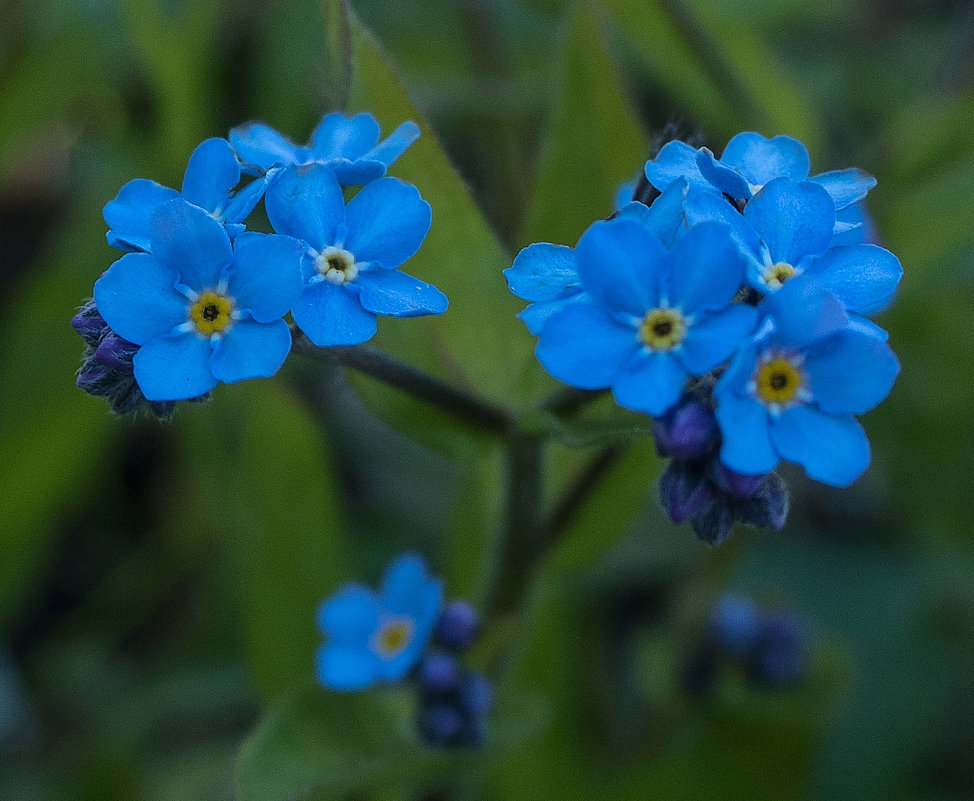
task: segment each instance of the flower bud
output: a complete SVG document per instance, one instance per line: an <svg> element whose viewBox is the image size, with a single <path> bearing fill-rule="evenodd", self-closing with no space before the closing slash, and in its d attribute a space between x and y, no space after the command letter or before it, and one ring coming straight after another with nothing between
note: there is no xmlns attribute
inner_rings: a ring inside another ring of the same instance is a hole
<svg viewBox="0 0 974 801"><path fill-rule="evenodd" d="M453 651L461 651L470 646L478 633L480 622L476 611L468 602L461 600L455 600L444 606L437 621L433 639L440 645Z"/></svg>
<svg viewBox="0 0 974 801"><path fill-rule="evenodd" d="M654 421L653 430L659 455L670 456L680 460L689 460L702 458L711 448L717 435L717 424L714 414L709 407L697 400L690 400L679 405L662 417Z"/></svg>
<svg viewBox="0 0 974 801"><path fill-rule="evenodd" d="M676 461L671 461L659 479L659 495L661 504L673 522L681 523L703 512L713 499L713 494L710 484L699 466L691 463Z"/></svg>

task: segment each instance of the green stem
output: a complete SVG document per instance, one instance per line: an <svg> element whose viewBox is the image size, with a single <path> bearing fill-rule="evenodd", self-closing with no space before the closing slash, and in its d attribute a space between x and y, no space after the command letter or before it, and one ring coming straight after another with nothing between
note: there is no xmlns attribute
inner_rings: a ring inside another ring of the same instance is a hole
<svg viewBox="0 0 974 801"><path fill-rule="evenodd" d="M503 437L509 435L516 425L513 415L507 410L489 403L472 394L448 384L411 365L407 364L372 346L364 345L318 348L302 334L295 333L292 350L303 355L356 370L403 391L479 428L494 435Z"/></svg>
<svg viewBox="0 0 974 801"><path fill-rule="evenodd" d="M608 445L599 450L566 489L558 503L554 506L547 529L549 539L547 549L553 548L562 534L568 529L577 514L583 507L592 491L596 489L603 478L629 446L625 441Z"/></svg>

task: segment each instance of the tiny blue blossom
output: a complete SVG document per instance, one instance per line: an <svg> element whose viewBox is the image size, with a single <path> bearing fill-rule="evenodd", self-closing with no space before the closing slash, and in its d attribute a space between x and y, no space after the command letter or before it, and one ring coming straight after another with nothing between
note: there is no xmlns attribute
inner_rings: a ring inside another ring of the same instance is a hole
<svg viewBox="0 0 974 801"><path fill-rule="evenodd" d="M151 252L149 220L152 212L167 201L181 197L203 209L225 225L230 236L235 236L244 230L243 222L260 200L266 188L267 180L260 177L237 190L241 177L241 168L236 156L226 139L210 138L199 145L190 157L185 173L181 193L148 179L134 179L123 186L116 197L105 206L103 216L110 229L106 236L110 246L127 251Z"/></svg>
<svg viewBox="0 0 974 801"><path fill-rule="evenodd" d="M285 359L291 346L290 330L283 318L300 290L301 243L284 236L244 233L231 240L223 225L202 209L179 197L162 203L149 217L149 252L127 254L113 264L95 284L94 296L99 312L115 334L139 347L132 358L135 380L148 401L182 400L202 396L218 384L274 375Z"/></svg>
<svg viewBox="0 0 974 801"><path fill-rule="evenodd" d="M431 209L415 187L394 178L381 178L363 187L346 205L341 186L330 168L319 163L284 169L268 188L265 204L269 220L276 231L302 240L305 250L302 266L303 288L291 312L297 325L317 346L352 345L368 341L377 331L376 315L407 317L444 313L449 303L445 295L432 285L425 283L396 269L418 251L431 225Z"/></svg>
<svg viewBox="0 0 974 801"><path fill-rule="evenodd" d="M582 389L611 388L619 405L656 416L663 414L680 399L688 376L701 376L724 362L755 326L756 312L750 305L732 303L743 278L743 264L724 224L703 223L677 238L669 250L644 224L622 215L611 221L596 222L582 235L576 250L578 274L591 299L570 304L551 317L540 333L536 353L540 362L554 377Z"/></svg>
<svg viewBox="0 0 974 801"><path fill-rule="evenodd" d="M430 576L422 558L414 554L404 554L391 563L386 571L381 590L377 593L359 584L347 584L320 606L317 615L318 626L326 636L326 641L316 654L316 674L319 682L330 689L350 692L363 690L376 683L395 681L404 677L419 661L430 639L442 603L443 589L440 580Z"/></svg>
<svg viewBox="0 0 974 801"><path fill-rule="evenodd" d="M795 279L761 305L768 315L759 331L737 353L715 388L716 414L722 437L720 460L732 470L747 475L769 473L783 459L799 463L812 479L836 486L848 486L862 474L870 462L869 442L854 416L872 409L888 394L899 371L898 361L882 337L851 323L839 299L813 282Z"/></svg>
<svg viewBox="0 0 974 801"><path fill-rule="evenodd" d="M420 128L411 121L405 122L380 143L380 125L370 113L363 113L347 116L339 112L332 112L325 115L312 134L311 142L306 146L296 145L279 132L263 123L253 122L234 128L229 135L230 142L242 161L258 172L265 172L275 167L316 163L329 166L343 186L363 185L382 177L388 169L420 136Z"/></svg>

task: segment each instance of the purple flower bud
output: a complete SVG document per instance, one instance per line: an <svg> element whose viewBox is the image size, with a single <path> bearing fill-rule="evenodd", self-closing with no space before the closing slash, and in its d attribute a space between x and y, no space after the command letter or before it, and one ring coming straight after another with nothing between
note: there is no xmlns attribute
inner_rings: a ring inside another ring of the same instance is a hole
<svg viewBox="0 0 974 801"><path fill-rule="evenodd" d="M759 632L750 654L748 662L748 676L755 682L772 686L783 686L795 684L806 674L809 642L805 624L797 615L786 612L768 612L760 623Z"/></svg>
<svg viewBox="0 0 974 801"><path fill-rule="evenodd" d="M133 373L132 357L138 349L138 346L120 337L113 332L107 335L98 346L94 354L95 359L104 366L126 373Z"/></svg>
<svg viewBox="0 0 974 801"><path fill-rule="evenodd" d="M111 380L112 375L112 371L104 365L90 359L86 361L79 373L76 380L76 385L81 389L90 394L96 395L100 395L104 394L103 389L107 382Z"/></svg>
<svg viewBox="0 0 974 801"><path fill-rule="evenodd" d="M787 520L790 505L787 487L780 477L773 473L768 475L766 483L754 497L749 499L740 506L740 516L743 521L750 524L779 531L783 528Z"/></svg>
<svg viewBox="0 0 974 801"><path fill-rule="evenodd" d="M708 635L716 647L720 650L742 658L757 639L759 632L760 615L754 602L749 598L731 595L724 595L719 599L712 612L708 624Z"/></svg>
<svg viewBox="0 0 974 801"><path fill-rule="evenodd" d="M464 728L464 719L461 711L455 705L442 701L436 701L425 706L420 712L419 727L421 736L431 745L444 746L454 744Z"/></svg>
<svg viewBox="0 0 974 801"><path fill-rule="evenodd" d="M659 492L660 502L673 522L681 523L701 513L714 498L711 486L700 467L691 463L672 461L661 476L659 482Z"/></svg>
<svg viewBox="0 0 974 801"><path fill-rule="evenodd" d="M460 701L462 706L470 716L478 717L488 714L493 704L493 691L489 682L482 673L472 672L466 675L460 689Z"/></svg>
<svg viewBox="0 0 974 801"><path fill-rule="evenodd" d="M718 459L714 459L712 463L712 470L714 478L719 487L729 494L739 498L751 498L761 489L765 482L768 474L748 475L736 472L727 467Z"/></svg>
<svg viewBox="0 0 974 801"><path fill-rule="evenodd" d="M480 623L478 613L470 604L462 600L454 600L449 603L441 610L434 633L434 640L440 645L454 651L460 651L470 646L478 633Z"/></svg>
<svg viewBox="0 0 974 801"><path fill-rule="evenodd" d="M658 452L662 455L684 460L700 459L711 449L717 435L717 423L712 410L704 404L694 399L677 406L677 407L662 417L654 421L653 430Z"/></svg>
<svg viewBox="0 0 974 801"><path fill-rule="evenodd" d="M730 536L735 520L734 510L726 501L726 497L719 497L692 517L691 522L692 527L699 538L715 546L720 544Z"/></svg>
<svg viewBox="0 0 974 801"><path fill-rule="evenodd" d="M460 668L455 657L446 653L434 651L424 656L418 667L417 676L422 689L432 694L445 695L455 691L459 685L460 679Z"/></svg>
<svg viewBox="0 0 974 801"><path fill-rule="evenodd" d="M94 345L108 326L98 311L93 301L89 301L71 318L71 325L74 330L85 339L88 344Z"/></svg>

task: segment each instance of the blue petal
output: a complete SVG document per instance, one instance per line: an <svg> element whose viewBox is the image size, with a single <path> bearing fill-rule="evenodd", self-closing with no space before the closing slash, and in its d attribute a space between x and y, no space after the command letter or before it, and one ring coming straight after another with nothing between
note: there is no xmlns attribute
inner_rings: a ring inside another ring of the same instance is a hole
<svg viewBox="0 0 974 801"><path fill-rule="evenodd" d="M215 387L218 381L210 369L211 345L209 339L201 337L193 332L179 332L152 339L143 345L136 353L133 360L135 378L144 396L151 401L182 400L201 396Z"/></svg>
<svg viewBox="0 0 974 801"><path fill-rule="evenodd" d="M379 314L396 317L413 317L434 314L442 314L448 308L448 298L434 286L396 270L369 270L358 275L356 282L360 288L359 301L366 310Z"/></svg>
<svg viewBox="0 0 974 801"><path fill-rule="evenodd" d="M684 178L691 186L695 185L708 190L713 189L700 172L697 166L695 149L683 142L675 140L665 144L655 159L647 162L644 169L647 178L652 185L660 191L664 191L672 182Z"/></svg>
<svg viewBox="0 0 974 801"><path fill-rule="evenodd" d="M661 415L674 405L682 396L687 374L679 360L673 353L665 352L654 353L641 348L622 368L612 384L612 394L621 406L657 417Z"/></svg>
<svg viewBox="0 0 974 801"><path fill-rule="evenodd" d="M141 345L154 338L168 333L188 319L188 301L175 287L178 276L174 269L156 257L146 253L130 253L115 262L94 284L94 298L99 311L110 327L120 336L136 344Z"/></svg>
<svg viewBox="0 0 974 801"><path fill-rule="evenodd" d="M266 170L276 165L285 165L306 162L306 150L296 145L277 131L264 123L252 122L232 129L229 134L229 142L241 160L247 164Z"/></svg>
<svg viewBox="0 0 974 801"><path fill-rule="evenodd" d="M316 654L316 674L319 682L332 690L348 692L354 692L367 688L379 678L382 665L380 658L367 648L328 644L319 649Z"/></svg>
<svg viewBox="0 0 974 801"><path fill-rule="evenodd" d="M835 219L834 205L828 193L819 185L808 181L797 183L784 177L770 182L753 198L749 201L744 211L744 217L755 229L768 249L773 262L784 262L795 265L805 256L822 254L829 246L832 238Z"/></svg>
<svg viewBox="0 0 974 801"><path fill-rule="evenodd" d="M349 231L344 247L354 254L357 261L370 262L387 269L398 267L418 251L429 230L431 222L431 208L416 188L395 178L382 178L363 187L348 204L346 211L346 223Z"/></svg>
<svg viewBox="0 0 974 801"><path fill-rule="evenodd" d="M538 335L549 318L569 304L578 301L591 302L591 297L583 291L579 291L567 297L551 301L532 303L518 314L517 318L523 321L531 334Z"/></svg>
<svg viewBox="0 0 974 801"><path fill-rule="evenodd" d="M758 475L770 472L777 466L780 459L772 444L769 432L769 416L767 410L757 401L749 397L741 397L731 390L720 394L715 412L722 437L720 461L731 470L747 475Z"/></svg>
<svg viewBox="0 0 974 801"><path fill-rule="evenodd" d="M333 170L337 179L342 186L363 186L382 177L386 171L386 166L381 162L374 160L359 159L353 160L339 158L329 160L323 163Z"/></svg>
<svg viewBox="0 0 974 801"><path fill-rule="evenodd" d="M350 285L337 286L326 281L322 281L305 288L292 309L293 320L315 345L322 346L359 344L373 338L377 329L376 315L362 308L357 296L357 288L352 289Z"/></svg>
<svg viewBox="0 0 974 801"><path fill-rule="evenodd" d="M753 307L739 303L718 312L704 315L690 326L678 355L685 368L694 375L702 375L727 360L746 338L753 332L757 319L757 312Z"/></svg>
<svg viewBox="0 0 974 801"><path fill-rule="evenodd" d="M313 133L311 143L311 152L316 160L326 161L330 159L342 157L353 160L364 155L378 143L380 131L379 124L370 113L361 113L348 117L340 112L332 112L325 115Z"/></svg>
<svg viewBox="0 0 974 801"><path fill-rule="evenodd" d="M305 250L299 241L291 237L248 232L238 236L234 242L234 261L228 272L228 292L234 299L237 308L249 311L257 322L266 323L282 317L291 309L302 289L301 260Z"/></svg>
<svg viewBox="0 0 974 801"><path fill-rule="evenodd" d="M831 248L808 267L807 272L839 297L849 310L862 314L872 314L880 311L888 305L902 276L903 270L897 257L888 251L873 244Z"/></svg>
<svg viewBox="0 0 974 801"><path fill-rule="evenodd" d="M862 200L877 183L874 177L857 168L849 168L820 174L809 179L823 186L832 198L837 210L843 209Z"/></svg>
<svg viewBox="0 0 974 801"><path fill-rule="evenodd" d="M618 218L631 218L639 222L656 236L666 248L670 247L679 234L686 231L687 224L683 208L683 203L688 191L688 186L685 180L681 179L671 183L650 206L637 202L630 203L620 210Z"/></svg>
<svg viewBox="0 0 974 801"><path fill-rule="evenodd" d="M783 345L801 347L830 335L848 326L849 318L844 306L839 298L812 278L807 276L800 276L790 280L779 290L765 299L758 308L760 313L773 317L776 326L775 339Z"/></svg>
<svg viewBox="0 0 974 801"><path fill-rule="evenodd" d="M229 200L219 218L224 221L232 239L236 235L229 230L232 224L243 222L249 215L264 195L270 180L272 173L267 173L251 181L236 192Z"/></svg>
<svg viewBox="0 0 974 801"><path fill-rule="evenodd" d="M150 216L150 230L152 253L178 271L180 282L196 291L217 286L223 269L229 266L233 259L233 253L229 237L223 225L201 208L180 198L164 203Z"/></svg>
<svg viewBox="0 0 974 801"><path fill-rule="evenodd" d="M582 285L594 299L615 311L624 311L640 317L659 303L662 280L669 268L669 258L661 242L642 225L624 218L594 223L584 232L576 247L576 262Z"/></svg>
<svg viewBox="0 0 974 801"><path fill-rule="evenodd" d="M748 182L739 172L717 160L713 153L707 148L701 148L696 157L698 168L703 176L717 189L721 192L737 199L749 199L757 188L753 190Z"/></svg>
<svg viewBox="0 0 974 801"><path fill-rule="evenodd" d="M805 369L809 376L812 394L816 403L823 411L833 414L861 414L873 408L888 395L899 372L899 362L887 344L875 336L852 331L841 331L835 335L815 344L806 351Z"/></svg>
<svg viewBox="0 0 974 801"><path fill-rule="evenodd" d="M866 209L864 200L837 211L831 247L856 245L866 243L875 244L879 242L873 222Z"/></svg>
<svg viewBox="0 0 974 801"><path fill-rule="evenodd" d="M438 597L441 591L440 582L429 575L425 562L417 553L405 553L396 558L388 567L384 576L379 601L384 612L393 615L407 615L414 617L427 608L429 596Z"/></svg>
<svg viewBox="0 0 974 801"><path fill-rule="evenodd" d="M540 332L536 353L538 360L550 374L564 382L583 389L601 389L609 386L622 365L641 347L635 330L616 321L609 311L602 307L586 301L567 306L549 319Z"/></svg>
<svg viewBox="0 0 974 801"><path fill-rule="evenodd" d="M864 472L870 461L870 446L864 431L858 422L850 415L834 416L810 406L798 406L783 413L771 426L771 438L781 456L802 466L809 477L830 485L842 487L848 486Z"/></svg>
<svg viewBox="0 0 974 801"><path fill-rule="evenodd" d="M669 305L680 307L686 314L692 314L699 310L715 310L728 306L743 282L745 266L744 261L731 236L731 230L728 226L715 222L706 222L696 226L676 241L669 253L672 266L669 276Z"/></svg>
<svg viewBox="0 0 974 801"><path fill-rule="evenodd" d="M265 206L269 220L275 231L302 240L316 251L336 244L337 229L345 221L345 208L342 190L333 172L324 165L312 164L304 166L285 168L273 179L265 194Z"/></svg>
<svg viewBox="0 0 974 801"><path fill-rule="evenodd" d="M577 270L574 250L568 247L546 243L535 243L521 250L515 259L511 267L504 270L510 291L517 296L528 301L548 301L557 299L580 290L580 281Z"/></svg>
<svg viewBox="0 0 974 801"><path fill-rule="evenodd" d="M221 339L215 341L210 366L215 377L226 384L254 378L265 378L273 376L284 362L290 350L291 342L290 328L282 318L266 324L244 317L236 322Z"/></svg>
<svg viewBox="0 0 974 801"><path fill-rule="evenodd" d="M745 258L748 271L758 272L764 265L758 234L738 210L721 195L696 189L690 188L684 200L683 208L688 227L693 227L709 221L724 223L730 227L730 235L740 254Z"/></svg>
<svg viewBox="0 0 974 801"><path fill-rule="evenodd" d="M421 135L420 127L411 121L405 121L396 130L362 157L366 160L377 161L387 166L395 162Z"/></svg>
<svg viewBox="0 0 974 801"><path fill-rule="evenodd" d="M613 207L616 211L620 211L632 201L637 184L637 180L630 180L622 183L618 186L613 196Z"/></svg>
<svg viewBox="0 0 974 801"><path fill-rule="evenodd" d="M165 202L181 196L175 190L146 179L135 179L122 186L115 199L104 206L103 216L110 229L107 235L109 245L118 249L150 252L151 247L149 229L149 219L153 211Z"/></svg>
<svg viewBox="0 0 974 801"><path fill-rule="evenodd" d="M807 178L810 166L810 158L807 150L801 142L791 137L780 135L769 140L757 133L747 132L736 135L730 140L721 157L723 164L738 171L750 184L760 187L779 177L784 177L797 181L802 181Z"/></svg>
<svg viewBox="0 0 974 801"><path fill-rule="evenodd" d="M329 637L329 641L338 641L346 643L367 643L379 626L379 615L377 598L370 589L358 584L350 583L345 585L334 595L325 600L316 612L316 621L320 630Z"/></svg>
<svg viewBox="0 0 974 801"><path fill-rule="evenodd" d="M220 138L211 138L204 141L193 151L185 171L182 187L182 194L189 201L210 212L222 211L227 201L229 194L239 182L241 171L235 154L228 141Z"/></svg>

